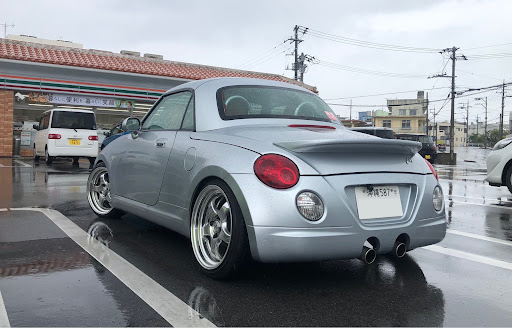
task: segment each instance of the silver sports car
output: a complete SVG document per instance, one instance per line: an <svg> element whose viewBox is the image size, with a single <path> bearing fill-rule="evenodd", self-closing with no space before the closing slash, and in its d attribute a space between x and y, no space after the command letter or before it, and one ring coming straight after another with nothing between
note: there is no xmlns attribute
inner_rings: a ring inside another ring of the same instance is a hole
<svg viewBox="0 0 512 328"><path fill-rule="evenodd" d="M443 195L434 168L418 154L421 144L413 141L383 139L351 131L343 127L332 110L314 93L294 85L264 80L235 78L218 78L185 83L166 92L142 120L127 118L123 123L123 129L131 132L114 141L99 154L88 181L88 202L98 216L120 217L126 211L171 229L190 238L193 252L201 269L214 278L225 278L238 272L250 258L263 262L307 261L359 258L367 263L373 262L378 254L389 254L402 258L408 250L442 241L447 231Z"/></svg>

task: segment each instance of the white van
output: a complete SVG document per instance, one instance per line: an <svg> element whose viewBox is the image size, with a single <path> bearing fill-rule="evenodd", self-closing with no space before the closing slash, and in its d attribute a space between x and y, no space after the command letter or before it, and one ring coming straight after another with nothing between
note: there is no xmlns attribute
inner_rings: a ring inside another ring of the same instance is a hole
<svg viewBox="0 0 512 328"><path fill-rule="evenodd" d="M38 161L40 156L44 156L47 164L51 164L54 157L72 157L77 165L79 157L87 157L92 165L98 153L98 137L96 129L96 121L94 112L86 110L68 109L54 109L44 112L38 124L33 126L37 130L34 143L33 154L34 160Z"/></svg>

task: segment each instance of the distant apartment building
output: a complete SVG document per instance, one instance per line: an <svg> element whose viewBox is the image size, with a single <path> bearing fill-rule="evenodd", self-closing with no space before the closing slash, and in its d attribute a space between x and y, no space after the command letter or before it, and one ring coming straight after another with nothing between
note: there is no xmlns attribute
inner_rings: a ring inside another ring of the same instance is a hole
<svg viewBox="0 0 512 328"><path fill-rule="evenodd" d="M366 122L371 124L372 122L373 115L372 111L364 111L362 112L358 112L359 120L360 121Z"/></svg>
<svg viewBox="0 0 512 328"><path fill-rule="evenodd" d="M426 99L424 91L418 91L416 99L388 99L387 104L390 114L387 116L379 116L375 115L374 118L375 126L380 127L388 127L393 129L395 133L413 133L426 134L426 116L428 105L428 99Z"/></svg>
<svg viewBox="0 0 512 328"><path fill-rule="evenodd" d="M430 134L436 141L437 144L444 144L449 145L450 135L450 121L445 121L443 122L436 122L436 125L432 129L429 127ZM467 146L466 133L466 127L465 123L461 123L455 122L454 127L454 143L455 147L463 146Z"/></svg>

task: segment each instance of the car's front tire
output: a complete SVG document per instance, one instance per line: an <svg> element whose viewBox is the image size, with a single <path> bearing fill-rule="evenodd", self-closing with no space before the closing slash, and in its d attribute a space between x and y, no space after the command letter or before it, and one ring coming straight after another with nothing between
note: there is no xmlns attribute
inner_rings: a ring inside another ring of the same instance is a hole
<svg viewBox="0 0 512 328"><path fill-rule="evenodd" d="M512 167L511 167L507 170L506 175L506 185L510 193L511 192L512 194Z"/></svg>
<svg viewBox="0 0 512 328"><path fill-rule="evenodd" d="M52 164L53 160L53 156L50 156L48 152L48 148L46 146L45 151L45 161L47 165L48 165Z"/></svg>
<svg viewBox="0 0 512 328"><path fill-rule="evenodd" d="M219 179L215 179L206 184L200 191L193 204L190 224L191 230L191 240L193 252L201 270L207 275L216 279L226 279L234 276L242 270L250 257L248 237L245 222L239 205L233 193L227 184Z"/></svg>
<svg viewBox="0 0 512 328"><path fill-rule="evenodd" d="M33 152L33 158L34 162L39 162L40 156L37 155L36 150L35 144L34 143Z"/></svg>
<svg viewBox="0 0 512 328"><path fill-rule="evenodd" d="M113 208L111 202L110 183L108 175L108 170L103 162L99 162L94 168L90 174L88 179L87 186L88 203L95 214L100 217L117 218L124 214L123 212L117 209Z"/></svg>

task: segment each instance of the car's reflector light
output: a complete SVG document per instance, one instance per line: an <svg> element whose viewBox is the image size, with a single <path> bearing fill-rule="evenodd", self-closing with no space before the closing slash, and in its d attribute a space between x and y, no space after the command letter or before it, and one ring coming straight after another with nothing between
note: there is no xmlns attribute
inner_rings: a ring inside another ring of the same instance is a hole
<svg viewBox="0 0 512 328"><path fill-rule="evenodd" d="M98 136L96 135L92 135L94 136L89 136L88 139L93 141L97 141L98 140Z"/></svg>
<svg viewBox="0 0 512 328"><path fill-rule="evenodd" d="M433 203L434 209L438 212L442 210L443 206L443 201L444 203L442 188L441 190L440 186L436 186L434 189L433 194Z"/></svg>
<svg viewBox="0 0 512 328"><path fill-rule="evenodd" d="M308 191L307 192L303 192L298 195L296 200L296 204L298 209L302 216L308 220L313 221L317 221L321 219L324 213L324 206L322 201L319 196L312 192Z"/></svg>
<svg viewBox="0 0 512 328"><path fill-rule="evenodd" d="M322 125L311 125L295 124L291 124L293 125L289 125L289 127L304 128L322 129L336 129L336 128L332 126Z"/></svg>
<svg viewBox="0 0 512 328"><path fill-rule="evenodd" d="M61 135L59 134L48 134L48 139L61 139Z"/></svg>
<svg viewBox="0 0 512 328"><path fill-rule="evenodd" d="M281 155L273 154L266 154L258 158L254 164L254 171L256 175L264 184L277 189L284 189L293 187L298 182L300 174L298 168L291 160Z"/></svg>
<svg viewBox="0 0 512 328"><path fill-rule="evenodd" d="M425 161L430 169L432 173L433 174L437 181L439 181L437 173L435 169L429 161L425 159Z"/></svg>

